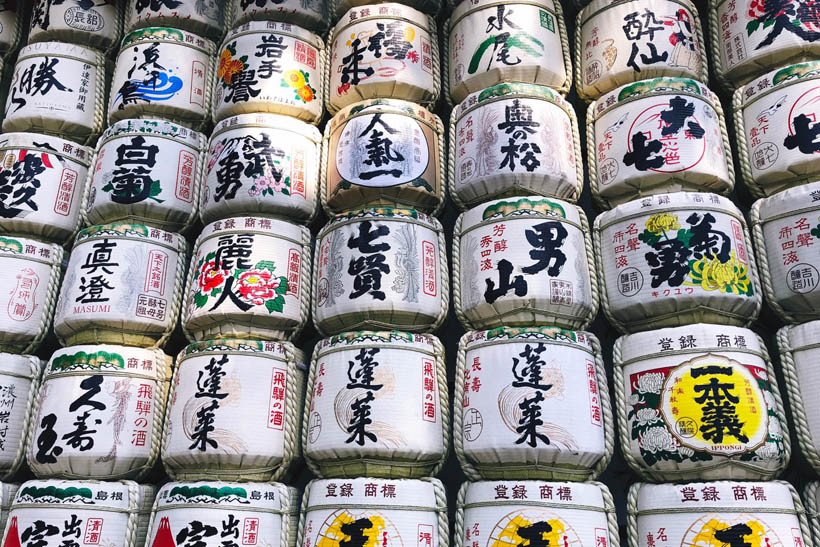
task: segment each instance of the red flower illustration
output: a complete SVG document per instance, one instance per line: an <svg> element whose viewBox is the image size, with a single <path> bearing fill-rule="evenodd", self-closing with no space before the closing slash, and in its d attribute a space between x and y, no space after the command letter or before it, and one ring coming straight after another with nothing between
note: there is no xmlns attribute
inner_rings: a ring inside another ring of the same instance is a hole
<svg viewBox="0 0 820 547"><path fill-rule="evenodd" d="M277 297L277 290L281 283L281 278L273 276L271 271L266 269L252 270L240 274L237 280L238 284L238 291L242 299L254 305L262 305L268 300Z"/></svg>
<svg viewBox="0 0 820 547"><path fill-rule="evenodd" d="M351 86L352 85L348 82L339 86L337 89L337 92L339 95L347 93Z"/></svg>
<svg viewBox="0 0 820 547"><path fill-rule="evenodd" d="M211 260L204 263L200 268L199 281L201 292L206 294L223 285L225 278L225 274L224 270L215 269L215 260Z"/></svg>

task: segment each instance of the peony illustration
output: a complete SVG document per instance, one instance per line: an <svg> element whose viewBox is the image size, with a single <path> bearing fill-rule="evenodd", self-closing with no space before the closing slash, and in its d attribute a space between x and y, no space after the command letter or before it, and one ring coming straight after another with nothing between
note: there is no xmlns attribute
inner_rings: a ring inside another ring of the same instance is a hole
<svg viewBox="0 0 820 547"><path fill-rule="evenodd" d="M239 58L232 57L236 54L236 41L226 46L222 52L219 60L217 76L223 83L223 87L227 85L232 85L234 77L243 71L246 66L247 56L243 56Z"/></svg>
<svg viewBox="0 0 820 547"><path fill-rule="evenodd" d="M225 279L226 271L216 268L215 260L212 259L201 264L198 281L201 292L208 293L217 288L221 287L223 284Z"/></svg>
<svg viewBox="0 0 820 547"><path fill-rule="evenodd" d="M298 100L304 103L312 102L315 98L316 90L311 86L309 81L310 77L309 73L302 70L294 69L285 72L282 77L281 84L282 87L289 87L293 89Z"/></svg>
<svg viewBox="0 0 820 547"><path fill-rule="evenodd" d="M246 301L254 305L263 305L265 301L277 297L277 291L282 283L283 279L279 277L274 277L270 270L264 269L262 270L250 270L239 274L237 278L238 291L241 298Z"/></svg>

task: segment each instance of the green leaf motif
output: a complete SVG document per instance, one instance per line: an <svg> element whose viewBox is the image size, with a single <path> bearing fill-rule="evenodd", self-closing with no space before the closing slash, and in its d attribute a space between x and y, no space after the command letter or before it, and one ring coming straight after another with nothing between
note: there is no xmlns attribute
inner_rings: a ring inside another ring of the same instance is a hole
<svg viewBox="0 0 820 547"><path fill-rule="evenodd" d="M269 313L280 312L280 314L283 310L284 304L284 297L280 295L275 298L267 300L265 303L265 306Z"/></svg>
<svg viewBox="0 0 820 547"><path fill-rule="evenodd" d="M688 229L678 229L676 238L680 241L688 248L690 247L690 241L694 234L691 230L687 228Z"/></svg>
<svg viewBox="0 0 820 547"><path fill-rule="evenodd" d="M420 177L421 178L419 178L412 182L411 186L414 187L422 187L429 192L433 192L434 191L432 186L424 179Z"/></svg>
<svg viewBox="0 0 820 547"><path fill-rule="evenodd" d="M280 276L280 283L275 292L280 295L284 295L287 292L288 288L288 282L286 277L282 276L281 278Z"/></svg>
<svg viewBox="0 0 820 547"><path fill-rule="evenodd" d="M747 36L751 36L751 34L755 32L759 27L760 25L760 21L756 19L747 23L746 27L747 35Z"/></svg>
<svg viewBox="0 0 820 547"><path fill-rule="evenodd" d="M820 239L820 224L817 225L817 226L810 231L811 235L812 235L816 238Z"/></svg>
<svg viewBox="0 0 820 547"><path fill-rule="evenodd" d="M152 199L158 203L164 202L164 200L154 197L158 195L162 192L161 185L159 179L153 181L150 189L149 198Z"/></svg>
<svg viewBox="0 0 820 547"><path fill-rule="evenodd" d="M650 246L652 246L656 243L661 240L661 234L658 234L647 229L645 229L644 232L638 235L638 239L643 242Z"/></svg>
<svg viewBox="0 0 820 547"><path fill-rule="evenodd" d="M275 271L276 267L274 262L267 260L263 260L258 262L255 266L255 269L265 269L270 271L271 272Z"/></svg>
<svg viewBox="0 0 820 547"><path fill-rule="evenodd" d="M208 296L201 293L198 290L194 295L194 302L197 309L204 307L208 300Z"/></svg>

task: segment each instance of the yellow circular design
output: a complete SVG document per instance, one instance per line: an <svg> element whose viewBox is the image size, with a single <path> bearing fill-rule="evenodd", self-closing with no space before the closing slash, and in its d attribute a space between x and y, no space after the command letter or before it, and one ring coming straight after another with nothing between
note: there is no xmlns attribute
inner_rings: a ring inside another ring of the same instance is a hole
<svg viewBox="0 0 820 547"><path fill-rule="evenodd" d="M574 529L563 521L556 515L547 511L535 510L514 511L504 516L493 529L488 539L487 547L541 547L545 546L554 547L560 547L581 546L581 541Z"/></svg>
<svg viewBox="0 0 820 547"><path fill-rule="evenodd" d="M362 512L355 512L339 510L328 516L320 528L320 532L315 547L344 547L348 546L363 547L402 547L403 543L396 527L383 515L374 511Z"/></svg>

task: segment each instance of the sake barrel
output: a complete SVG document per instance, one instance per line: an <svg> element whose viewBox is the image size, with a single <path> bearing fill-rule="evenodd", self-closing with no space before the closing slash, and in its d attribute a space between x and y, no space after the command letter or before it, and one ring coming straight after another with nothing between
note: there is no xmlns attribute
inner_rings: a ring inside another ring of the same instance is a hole
<svg viewBox="0 0 820 547"><path fill-rule="evenodd" d="M186 542L194 542L201 547L217 547L239 545L268 545L272 547L291 547L295 544L298 519L298 494L296 490L279 483L246 482L242 483L220 482L169 482L159 490L151 516L150 532L146 544L158 547L170 547Z"/></svg>
<svg viewBox="0 0 820 547"><path fill-rule="evenodd" d="M629 544L638 547L649 547L654 544L670 545L690 543L728 545L749 541L767 545L782 542L797 546L811 545L811 536L803 506L797 493L791 485L784 481L760 482L717 481L682 484L633 484L629 491L627 525Z"/></svg>
<svg viewBox="0 0 820 547"><path fill-rule="evenodd" d="M734 326L701 323L627 335L617 339L613 350L614 385L621 443L627 463L646 480L660 481L710 480L723 478L765 480L773 478L785 469L791 453L784 409L766 347L754 331Z"/></svg>
<svg viewBox="0 0 820 547"><path fill-rule="evenodd" d="M444 188L446 173L444 126L440 118L422 106L399 100L377 99L362 102L346 107L336 114L325 128L323 144L324 150L321 197L323 206L329 214L340 213L365 206L409 207L434 215L440 212L444 203Z"/></svg>
<svg viewBox="0 0 820 547"><path fill-rule="evenodd" d="M728 198L712 194L688 192L678 192L645 197L619 206L595 218L594 233L602 307L609 322L622 333L701 322L746 326L757 318L762 300L751 244L742 214Z"/></svg>
<svg viewBox="0 0 820 547"><path fill-rule="evenodd" d="M615 437L609 395L599 341L590 333L551 327L502 328L469 332L462 336L458 349L454 406L454 441L455 451L462 469L471 480L490 479L534 479L579 481L597 477L607 466L612 455Z"/></svg>
<svg viewBox="0 0 820 547"><path fill-rule="evenodd" d="M29 541L41 542L42 547L61 546L66 542L83 547L102 545L113 547L139 547L145 542L151 505L154 499L155 491L152 485L141 485L129 480L104 482L88 480L81 481L53 480L30 480L21 485L14 496L4 534L3 545L27 545Z"/></svg>
<svg viewBox="0 0 820 547"><path fill-rule="evenodd" d="M108 124L130 118L157 117L170 120L194 129L200 129L208 123L215 80L214 59L216 48L214 43L199 36L174 28L150 27L130 32L123 40L111 83Z"/></svg>
<svg viewBox="0 0 820 547"><path fill-rule="evenodd" d="M330 19L335 21L353 7L360 7L371 6L374 4L370 4L364 0L328 0L328 5L330 13ZM400 3L404 4L435 17L440 13L443 3L441 0L402 0Z"/></svg>
<svg viewBox="0 0 820 547"><path fill-rule="evenodd" d="M8 515L13 501L19 486L18 484L6 483L0 483L0 525L4 530L8 519Z"/></svg>
<svg viewBox="0 0 820 547"><path fill-rule="evenodd" d="M301 415L304 399L304 355L290 343L230 339L198 342L189 345L179 354L169 402L164 431L162 461L169 475L179 480L193 480L198 477L213 480L269 480L284 477L300 454L299 440Z"/></svg>
<svg viewBox="0 0 820 547"><path fill-rule="evenodd" d="M820 319L820 290L816 290L820 281L820 261L816 260L811 248L820 233L820 181L793 188L756 201L751 210L750 219L763 286L768 304L785 323L794 323Z"/></svg>
<svg viewBox="0 0 820 547"><path fill-rule="evenodd" d="M33 239L0 235L0 285L6 289L0 292L0 351L16 353L28 353L35 350L50 328L59 290L63 255L63 249L58 245L44 243Z"/></svg>
<svg viewBox="0 0 820 547"><path fill-rule="evenodd" d="M820 61L810 61L789 66L770 72L736 90L733 96L734 118L739 160L744 181L753 195L760 197L768 196L788 188L820 179L820 161L814 157L815 151L820 149L820 144L815 143L815 128L814 117L818 111L813 104L813 99L818 93L817 84Z"/></svg>
<svg viewBox="0 0 820 547"><path fill-rule="evenodd" d="M462 2L454 8L451 17L444 25L446 68L446 97L456 104L466 99L468 95L505 82L531 83L550 87L565 95L570 89L572 72L567 35L560 2L554 0L516 1L499 3L495 0L473 0Z"/></svg>
<svg viewBox="0 0 820 547"><path fill-rule="evenodd" d="M465 482L459 490L456 513L456 545L472 545L473 541L492 544L500 537L514 545L534 541L562 544L593 545L600 547L618 547L620 543L615 508L611 493L604 484L596 482L576 483L524 480L520 481L495 481Z"/></svg>
<svg viewBox="0 0 820 547"><path fill-rule="evenodd" d="M438 338L427 334L414 334L396 331L360 331L345 333L322 340L315 347L307 387L308 399L304 410L302 444L306 462L315 475L322 477L356 477L417 478L436 475L445 461L449 443L450 421L448 391L443 347Z"/></svg>
<svg viewBox="0 0 820 547"><path fill-rule="evenodd" d="M820 321L811 321L803 324L782 327L777 334L777 343L793 422L799 448L808 463L816 470L820 470L820 403L815 395L820 384L820 375L815 369L820 350L817 342L820 335Z"/></svg>
<svg viewBox="0 0 820 547"><path fill-rule="evenodd" d="M177 28L214 39L218 39L222 36L224 19L223 9L226 2L221 0L128 0L125 9L125 31L128 32L149 27L166 27Z"/></svg>
<svg viewBox="0 0 820 547"><path fill-rule="evenodd" d="M18 4L15 0L2 0L0 3L0 53L4 56L12 54L19 44L23 28L23 25L27 10L27 6Z"/></svg>
<svg viewBox="0 0 820 547"><path fill-rule="evenodd" d="M186 304L183 312L182 326L190 342L215 338L234 338L270 340L290 339L298 334L307 321L310 300L311 242L309 229L285 221L258 217L235 217L207 224L198 238L191 261L186 292Z"/></svg>
<svg viewBox="0 0 820 547"><path fill-rule="evenodd" d="M577 119L573 107L555 91L546 87L520 83L502 83L470 95L452 111L450 119L448 179L450 195L457 206L464 210L489 200L512 195L532 195L558 198L574 202L580 197L584 178Z"/></svg>
<svg viewBox="0 0 820 547"><path fill-rule="evenodd" d="M142 225L121 223L93 226L82 230L76 238L66 271L54 320L54 332L65 345L96 343L109 343L139 346L162 346L175 327L182 298L186 262L187 244L182 236Z"/></svg>
<svg viewBox="0 0 820 547"><path fill-rule="evenodd" d="M577 206L563 201L538 197L511 197L485 203L462 213L457 220L454 228L453 255L454 302L457 318L466 329L482 329L506 326L554 325L569 328L582 328L594 320L598 307L598 292L589 227L584 212Z"/></svg>
<svg viewBox="0 0 820 547"><path fill-rule="evenodd" d="M377 5L354 7L341 17L329 38L329 65L326 86L326 107L332 114L358 101L376 98L395 98L433 106L440 94L440 62L436 23L433 18L410 7L394 3L382 3Z"/></svg>
<svg viewBox="0 0 820 547"><path fill-rule="evenodd" d="M54 135L72 140L81 144L90 144L103 129L106 94L105 61L100 51L62 42L51 41L31 44L21 49L18 56L6 102L5 114L2 125L3 133L28 131Z"/></svg>
<svg viewBox="0 0 820 547"><path fill-rule="evenodd" d="M449 279L446 256L445 236L441 224L434 218L411 209L382 208L356 210L335 216L319 233L316 240L312 311L313 322L322 335L365 329L395 329L413 332L425 332L437 329L445 319L449 305Z"/></svg>
<svg viewBox="0 0 820 547"><path fill-rule="evenodd" d="M799 1L784 5L785 9L782 14L776 5L770 6L762 2L739 3L728 0L710 0L708 20L711 43L711 60L717 80L730 90L769 71L792 63L816 59L820 53L820 45L815 43L820 36L820 30L817 26L818 7L811 2Z"/></svg>
<svg viewBox="0 0 820 547"><path fill-rule="evenodd" d="M15 475L24 459L29 423L33 418L31 410L39 388L43 362L34 355L19 355L7 353L0 353L0 412L4 418L0 432L0 476L5 480ZM10 501L4 488L8 484L3 484L0 488L0 526L3 525Z"/></svg>
<svg viewBox="0 0 820 547"><path fill-rule="evenodd" d="M111 52L118 46L121 38L123 13L123 2L55 2L51 0L36 0L33 7L28 38L29 43L48 41L60 41L85 45L98 49Z"/></svg>
<svg viewBox="0 0 820 547"><path fill-rule="evenodd" d="M305 547L319 544L344 545L348 538L377 538L370 540L376 544L419 545L419 547L442 547L449 544L449 528L447 518L445 490L441 482L434 478L418 480L404 479L353 478L349 479L315 479L306 486L302 501L298 546Z"/></svg>
<svg viewBox="0 0 820 547"><path fill-rule="evenodd" d="M593 197L601 208L609 208L643 196L676 191L705 191L727 195L734 188L734 169L724 115L719 98L704 85L691 79L675 78L658 78L625 85L604 95L588 106L587 113L588 148L593 151L587 158Z"/></svg>
<svg viewBox="0 0 820 547"><path fill-rule="evenodd" d="M326 0L282 0L278 3L274 0L256 0L252 2L245 0L231 0L225 4L230 13L226 17L230 27L243 25L251 21L275 21L295 24L314 31L322 31L329 26L327 14L328 8Z"/></svg>
<svg viewBox="0 0 820 547"><path fill-rule="evenodd" d="M204 135L169 121L158 119L128 119L113 124L102 134L97 145L94 167L89 177L83 209L84 217L90 225L118 222L137 222L176 232L184 229L195 220L198 199L203 180L207 139Z"/></svg>
<svg viewBox="0 0 820 547"><path fill-rule="evenodd" d="M219 57L214 95L213 118L218 122L229 116L249 113L266 112L291 116L314 124L322 121L324 93L322 86L327 63L324 44L319 36L298 26L270 21L252 21L231 30L223 41Z"/></svg>
<svg viewBox="0 0 820 547"><path fill-rule="evenodd" d="M317 210L321 153L321 134L315 127L288 116L259 113L230 117L217 124L210 138L207 166L200 206L200 215L204 223L244 214L261 214L287 218L299 222L307 222L313 218Z"/></svg>
<svg viewBox="0 0 820 547"><path fill-rule="evenodd" d="M60 138L32 133L3 133L0 138L0 230L7 234L23 234L63 243L71 239L80 227L80 204L92 155L91 149Z"/></svg>
<svg viewBox="0 0 820 547"><path fill-rule="evenodd" d="M648 4L639 0L593 0L577 14L575 34L575 82L579 96L587 100L596 99L620 86L640 80L661 77L691 78L703 82L709 82L705 41L697 8L688 0L654 0Z"/></svg>
<svg viewBox="0 0 820 547"><path fill-rule="evenodd" d="M172 363L172 359L159 350L113 345L79 345L59 349L54 353L46 366L41 387L35 403L29 435L30 441L26 455L29 468L39 478L98 479L143 478L151 471L159 456L161 433Z"/></svg>

